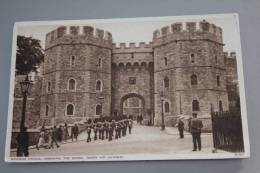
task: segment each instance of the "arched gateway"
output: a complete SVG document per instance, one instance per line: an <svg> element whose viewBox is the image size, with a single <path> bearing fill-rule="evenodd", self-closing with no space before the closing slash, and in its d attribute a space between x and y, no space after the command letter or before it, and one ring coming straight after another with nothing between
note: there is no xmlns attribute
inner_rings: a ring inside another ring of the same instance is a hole
<svg viewBox="0 0 260 173"><path fill-rule="evenodd" d="M132 115L134 118L135 120L138 115L143 115L141 116L146 117L146 112L145 101L144 97L138 94L134 93L130 93L124 96L120 99L120 109L119 113L123 115Z"/></svg>

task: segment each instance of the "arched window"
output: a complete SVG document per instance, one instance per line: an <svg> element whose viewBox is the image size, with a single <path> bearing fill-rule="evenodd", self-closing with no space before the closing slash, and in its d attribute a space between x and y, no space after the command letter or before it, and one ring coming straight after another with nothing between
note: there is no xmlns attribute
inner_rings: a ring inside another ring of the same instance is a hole
<svg viewBox="0 0 260 173"><path fill-rule="evenodd" d="M76 81L73 79L69 79L68 84L68 90L75 90L76 88Z"/></svg>
<svg viewBox="0 0 260 173"><path fill-rule="evenodd" d="M72 104L68 104L66 108L66 115L69 116L73 116L74 114L74 105Z"/></svg>
<svg viewBox="0 0 260 173"><path fill-rule="evenodd" d="M190 56L190 59L191 63L195 63L195 54L192 53Z"/></svg>
<svg viewBox="0 0 260 173"><path fill-rule="evenodd" d="M192 103L192 111L199 111L200 109L199 105L199 101L197 100L193 100Z"/></svg>
<svg viewBox="0 0 260 173"><path fill-rule="evenodd" d="M45 116L49 116L49 107L50 106L46 105L45 110Z"/></svg>
<svg viewBox="0 0 260 173"><path fill-rule="evenodd" d="M75 65L75 61L76 57L75 56L71 56L70 62L71 66L74 66Z"/></svg>
<svg viewBox="0 0 260 173"><path fill-rule="evenodd" d="M51 90L51 82L49 82L51 81L47 82L47 92L50 92Z"/></svg>
<svg viewBox="0 0 260 173"><path fill-rule="evenodd" d="M197 77L194 73L191 77L191 85L197 85Z"/></svg>
<svg viewBox="0 0 260 173"><path fill-rule="evenodd" d="M164 63L166 67L168 64L168 60L166 56L164 59Z"/></svg>
<svg viewBox="0 0 260 173"><path fill-rule="evenodd" d="M222 112L223 110L222 101L219 101L219 111Z"/></svg>
<svg viewBox="0 0 260 173"><path fill-rule="evenodd" d="M98 60L98 67L102 67L102 59L100 57Z"/></svg>
<svg viewBox="0 0 260 173"><path fill-rule="evenodd" d="M96 91L102 91L102 82L99 80L97 80L96 83Z"/></svg>
<svg viewBox="0 0 260 173"><path fill-rule="evenodd" d="M101 105L97 105L96 108L96 115L101 115L102 113L102 106Z"/></svg>
<svg viewBox="0 0 260 173"><path fill-rule="evenodd" d="M164 88L169 88L169 79L170 78L166 77L164 79Z"/></svg>
<svg viewBox="0 0 260 173"><path fill-rule="evenodd" d="M217 86L220 86L220 76L217 76Z"/></svg>
<svg viewBox="0 0 260 173"><path fill-rule="evenodd" d="M168 102L166 102L165 101L164 106L165 113L169 113L170 111L170 107Z"/></svg>

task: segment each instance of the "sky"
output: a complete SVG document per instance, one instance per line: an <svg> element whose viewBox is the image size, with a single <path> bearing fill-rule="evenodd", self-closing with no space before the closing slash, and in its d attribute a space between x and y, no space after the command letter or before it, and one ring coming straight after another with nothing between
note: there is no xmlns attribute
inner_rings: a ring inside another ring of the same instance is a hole
<svg viewBox="0 0 260 173"><path fill-rule="evenodd" d="M239 25L237 20L234 14L230 14L228 15L214 15L192 16L167 17L141 18L115 19L101 19L95 20L55 21L33 22L26 22L18 23L17 32L18 35L30 36L37 39L41 40L41 44L44 49L45 47L45 37L47 33L55 29L59 26L63 25L68 26L74 25L75 26L80 26L89 25L98 28L103 29L112 33L113 41L114 43L118 44L122 42L126 43L127 45L131 42L139 43L140 42L146 42L148 43L152 41L153 34L154 30L160 29L165 26L169 26L173 23L180 22L184 23L187 22L198 22L203 20L203 19L220 27L223 29L223 35L224 51L230 52L234 51L236 52L240 50L240 46Z"/></svg>

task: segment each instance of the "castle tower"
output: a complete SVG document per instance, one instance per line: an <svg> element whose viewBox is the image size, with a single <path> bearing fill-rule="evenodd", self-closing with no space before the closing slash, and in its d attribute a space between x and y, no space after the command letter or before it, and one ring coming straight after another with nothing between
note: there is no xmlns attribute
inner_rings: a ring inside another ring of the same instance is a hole
<svg viewBox="0 0 260 173"><path fill-rule="evenodd" d="M151 121L153 118L153 95L154 89L153 72L153 51L151 43L146 43L142 42L137 45L135 43L131 43L127 47L125 43L120 43L119 46L114 45L113 49L112 60L112 105L111 103L112 110L113 115L131 115L135 120L138 115L142 115L145 123L152 123Z"/></svg>
<svg viewBox="0 0 260 173"><path fill-rule="evenodd" d="M112 36L109 32L105 32L99 29L95 29L89 26L68 26L70 27L62 26L47 34L46 39L45 59L44 60L42 93L41 104L41 120L52 123L72 123L76 121L85 120L86 118L93 117L108 116L110 113L111 91L111 62L112 40Z"/></svg>
<svg viewBox="0 0 260 173"><path fill-rule="evenodd" d="M228 110L228 99L227 95L225 74L226 72L224 61L222 35L222 29L205 21L197 23L193 22L189 22L184 25L181 23L175 23L170 26L163 27L161 30L157 30L153 32L154 68L155 92L154 96L155 100L155 124L160 125L162 118L162 104L166 124L178 115L190 115L193 113L197 113L199 117L209 117L212 109L215 111L221 111Z"/></svg>

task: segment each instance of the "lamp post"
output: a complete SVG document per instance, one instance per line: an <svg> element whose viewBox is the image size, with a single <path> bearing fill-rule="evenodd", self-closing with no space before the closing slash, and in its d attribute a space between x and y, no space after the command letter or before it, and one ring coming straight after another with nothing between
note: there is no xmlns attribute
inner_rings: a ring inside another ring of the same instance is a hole
<svg viewBox="0 0 260 173"><path fill-rule="evenodd" d="M161 118L161 129L162 131L165 130L164 114L163 107L164 95L163 91L160 91L161 106L161 115L162 113Z"/></svg>
<svg viewBox="0 0 260 173"><path fill-rule="evenodd" d="M104 98L102 93L101 92L99 99L98 97L101 107L101 113L100 117L102 118L103 117L102 113L103 115L103 106Z"/></svg>
<svg viewBox="0 0 260 173"><path fill-rule="evenodd" d="M19 157L25 155L23 156L28 156L28 149L26 149L28 141L28 135L25 128L25 116L26 110L27 96L29 92L29 90L32 84L29 80L28 75L27 75L24 81L20 82L22 97L23 95L22 112L20 126L20 131L18 135L18 137L17 156Z"/></svg>
<svg viewBox="0 0 260 173"><path fill-rule="evenodd" d="M23 128L24 130L25 124L25 116L26 110L27 96L29 92L29 90L32 84L29 80L28 75L27 75L24 81L20 82L21 90L23 98L22 110L22 114L20 126L20 132L21 132Z"/></svg>

